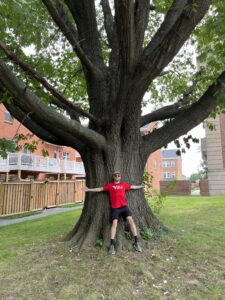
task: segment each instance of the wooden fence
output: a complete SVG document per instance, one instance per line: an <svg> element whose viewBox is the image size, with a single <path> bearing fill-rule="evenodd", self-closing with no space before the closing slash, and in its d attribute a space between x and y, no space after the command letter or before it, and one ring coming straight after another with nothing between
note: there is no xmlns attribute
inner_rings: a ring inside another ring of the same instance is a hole
<svg viewBox="0 0 225 300"><path fill-rule="evenodd" d="M0 183L0 215L6 215L23 212L30 211L38 210L47 207L56 206L64 204L79 202L84 202L84 192L81 188L85 186L85 180L78 180L76 181L55 181L39 182L35 181L25 182L16 182Z"/></svg>

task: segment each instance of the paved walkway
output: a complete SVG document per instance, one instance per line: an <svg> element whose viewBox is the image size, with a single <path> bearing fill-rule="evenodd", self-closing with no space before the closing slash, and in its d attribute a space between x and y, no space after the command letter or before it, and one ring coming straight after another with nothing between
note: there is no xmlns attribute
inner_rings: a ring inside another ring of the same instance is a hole
<svg viewBox="0 0 225 300"><path fill-rule="evenodd" d="M51 215L57 214L69 211L76 210L77 210L83 207L82 203L81 205L69 208L63 208L57 207L55 208L45 209L39 214L29 216L21 218L15 219L1 219L0 217L0 227L1 227L17 223L20 223L26 221L37 219L50 216Z"/></svg>

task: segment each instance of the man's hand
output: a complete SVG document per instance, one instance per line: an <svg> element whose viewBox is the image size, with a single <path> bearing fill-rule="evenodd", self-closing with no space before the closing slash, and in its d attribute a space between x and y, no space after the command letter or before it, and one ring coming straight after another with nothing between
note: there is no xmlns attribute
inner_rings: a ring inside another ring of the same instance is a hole
<svg viewBox="0 0 225 300"><path fill-rule="evenodd" d="M87 192L89 191L88 186L87 188L86 186L82 188L82 191Z"/></svg>
<svg viewBox="0 0 225 300"><path fill-rule="evenodd" d="M131 185L131 189L140 189L145 187L142 185Z"/></svg>

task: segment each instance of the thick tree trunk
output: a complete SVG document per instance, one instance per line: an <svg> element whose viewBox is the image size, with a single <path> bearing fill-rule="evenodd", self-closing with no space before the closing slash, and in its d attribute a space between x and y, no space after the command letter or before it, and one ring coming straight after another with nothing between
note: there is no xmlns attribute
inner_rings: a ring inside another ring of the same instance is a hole
<svg viewBox="0 0 225 300"><path fill-rule="evenodd" d="M112 11L110 1L102 1L105 30L98 30L102 23L98 18L97 0L82 0L49 1L43 0L38 2L43 3L57 26L71 46L81 63L86 83L89 105L88 113L75 104L80 102L82 96L73 92L78 82L84 88L83 76L74 78L76 74L68 64L64 66L71 72L67 84L62 72L62 79L53 76L53 85L49 82L28 64L22 61L0 41L0 47L11 61L22 69L27 76L26 83L19 79L3 59L0 59L0 82L4 89L0 87L1 99L8 98L5 88L10 94L13 100L6 106L18 120L40 138L49 142L72 147L80 152L85 165L87 183L87 187L100 187L112 180L112 172L116 169L122 171L122 180L134 185L141 184L146 159L148 155L184 134L204 120L219 103L218 93L222 90L225 80L224 71L199 99L192 103L192 93L184 92L184 99L151 113L140 122L142 100L149 87L174 58L208 10L212 0L184 1L174 0L159 28L150 40L146 39L147 47L143 43L149 20L149 0L141 1L117 0ZM106 246L110 237L109 200L107 193L87 193L84 208L80 219L69 236L79 248L95 244L97 240L103 239ZM142 190L132 190L127 193L127 199L139 232L148 228L155 230L163 227L148 207ZM42 98L45 93L35 93L35 84L29 85L29 77L38 81L53 97L53 106ZM160 121L168 121L163 125L140 139L140 125ZM127 248L123 222L120 222L117 234L117 248ZM62 89L65 83L70 89L64 93L71 96L67 99L54 85L58 82ZM81 125L78 115L86 116L90 120L89 129ZM110 46L106 52L105 31ZM19 1L22 9L26 9L25 1ZM68 62L71 63L75 60L70 56ZM70 114L70 120L62 110ZM53 28L48 19L47 25ZM74 70L80 65L75 63ZM61 58L61 49L57 56ZM55 41L51 39L49 46Z"/></svg>
<svg viewBox="0 0 225 300"><path fill-rule="evenodd" d="M80 219L68 236L68 237L79 249L88 246L94 246L99 239L104 240L104 247L109 246L110 234L110 229L111 225L110 220L110 211L109 196L107 192L88 192L86 194L84 206ZM117 154L116 156L109 152L106 156L101 153L90 151L91 152L86 151L84 160L86 172L87 186L91 188L96 187L100 187L112 181L112 172L116 169L121 171L122 175L122 181L136 185L142 184L143 177L144 164L140 157L123 153ZM150 228L155 231L165 228L153 214L145 199L143 189L139 190L131 190L126 193L128 205L132 212L139 234L143 230ZM132 243L127 237L127 229L129 228L126 223L121 219L118 225L116 237L116 241L117 249L129 249L132 247Z"/></svg>

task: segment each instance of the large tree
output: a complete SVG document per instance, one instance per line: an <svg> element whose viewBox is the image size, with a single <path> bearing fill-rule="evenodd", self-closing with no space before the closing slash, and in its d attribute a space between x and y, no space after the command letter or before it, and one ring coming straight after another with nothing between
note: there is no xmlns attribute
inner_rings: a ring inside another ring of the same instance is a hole
<svg viewBox="0 0 225 300"><path fill-rule="evenodd" d="M219 38L222 28L216 30L212 25L216 22L221 26L225 24L220 15L221 1L199 0L154 1L156 7L147 0L100 0L70 0L14 1L0 1L1 50L0 71L1 97L10 113L40 138L50 143L69 146L79 151L85 166L87 186L92 187L102 186L111 180L113 170L121 170L124 181L134 184L141 184L146 161L151 153L181 136L200 123L221 103L221 93L225 81L224 64L214 64L223 57L224 42ZM104 193L87 193L81 217L69 236L79 248L95 244L98 239L109 240L109 205L108 196ZM163 226L153 214L146 202L143 191L128 191L128 202L139 230L152 229L156 231ZM190 58L190 46L182 53L183 44L188 45L189 41L198 45L198 51L202 56L205 67L199 71L195 71ZM159 123L156 129L143 137L140 133L140 127L153 122ZM123 225L120 223L117 237L119 246L123 248L127 248ZM142 116L142 105L146 100L146 92L155 109ZM88 126L81 123L80 118L89 119ZM214 66L213 72L204 72L209 66ZM34 50L30 55L27 49L30 45ZM211 28L211 38L206 28Z"/></svg>

